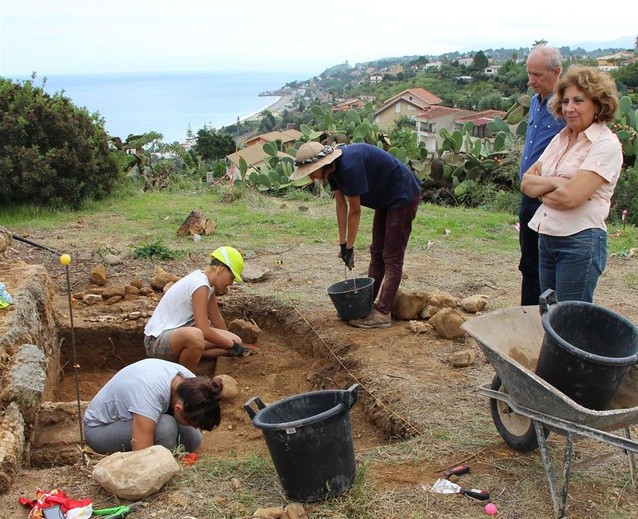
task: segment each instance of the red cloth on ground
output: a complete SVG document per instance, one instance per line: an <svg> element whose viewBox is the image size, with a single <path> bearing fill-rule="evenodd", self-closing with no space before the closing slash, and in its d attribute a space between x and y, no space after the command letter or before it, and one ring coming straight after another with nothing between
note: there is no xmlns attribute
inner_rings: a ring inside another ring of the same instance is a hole
<svg viewBox="0 0 638 519"><path fill-rule="evenodd" d="M41 489L36 489L36 499L32 500L24 497L19 497L19 503L24 506L31 508L28 519L43 519L42 509L59 504L62 510L65 514L70 510L76 508L84 507L91 504L90 498L85 498L79 501L68 498L65 492L55 489L49 491L45 491Z"/></svg>

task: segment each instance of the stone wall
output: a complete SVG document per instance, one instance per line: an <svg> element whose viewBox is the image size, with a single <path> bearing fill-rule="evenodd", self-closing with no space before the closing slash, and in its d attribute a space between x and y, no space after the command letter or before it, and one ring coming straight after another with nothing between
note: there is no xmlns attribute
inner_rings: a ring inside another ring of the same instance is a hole
<svg viewBox="0 0 638 519"><path fill-rule="evenodd" d="M0 260L0 279L6 286L13 299L13 304L0 311L0 492L5 492L11 486L16 472L21 466L29 464L29 447L35 433L35 426L39 410L43 401L51 399L60 376L60 348L57 323L54 313L52 284L44 267L40 265L28 265L20 261L10 262Z"/></svg>

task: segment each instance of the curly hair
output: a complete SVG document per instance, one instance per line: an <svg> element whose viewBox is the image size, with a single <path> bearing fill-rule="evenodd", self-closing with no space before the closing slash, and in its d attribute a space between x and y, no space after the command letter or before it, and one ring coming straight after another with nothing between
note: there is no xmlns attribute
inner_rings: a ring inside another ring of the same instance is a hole
<svg viewBox="0 0 638 519"><path fill-rule="evenodd" d="M220 424L221 420L221 412L220 407L221 395L223 387L222 380L201 376L190 378L186 378L178 385L175 392L176 396L182 400L183 406L183 410L182 414L185 420L192 426L202 430L208 431L212 430Z"/></svg>
<svg viewBox="0 0 638 519"><path fill-rule="evenodd" d="M562 115L562 107L564 92L568 86L574 86L586 94L594 103L599 109L597 116L597 122L609 122L613 120L619 103L618 92L614 81L608 73L601 71L594 67L575 65L571 65L567 70L564 76L556 84L550 107L558 119L564 119Z"/></svg>

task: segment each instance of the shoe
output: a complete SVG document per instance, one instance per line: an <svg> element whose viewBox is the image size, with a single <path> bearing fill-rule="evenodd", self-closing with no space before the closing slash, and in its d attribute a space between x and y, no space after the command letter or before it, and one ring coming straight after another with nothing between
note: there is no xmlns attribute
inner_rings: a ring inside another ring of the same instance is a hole
<svg viewBox="0 0 638 519"><path fill-rule="evenodd" d="M255 353L255 349L249 348L235 342L233 346L229 351L230 357L243 357L248 356Z"/></svg>
<svg viewBox="0 0 638 519"><path fill-rule="evenodd" d="M391 326L391 314L383 314L376 310L373 310L368 316L363 318L349 321L349 325L350 324L356 327L369 329L374 328L387 328Z"/></svg>

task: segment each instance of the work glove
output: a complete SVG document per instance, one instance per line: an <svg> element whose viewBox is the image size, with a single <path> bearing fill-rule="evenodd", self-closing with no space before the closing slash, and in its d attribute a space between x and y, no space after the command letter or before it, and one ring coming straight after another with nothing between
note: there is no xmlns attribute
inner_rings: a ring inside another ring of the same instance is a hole
<svg viewBox="0 0 638 519"><path fill-rule="evenodd" d="M350 271L354 268L354 247L350 248L346 248L344 243L344 251L342 254L342 259Z"/></svg>
<svg viewBox="0 0 638 519"><path fill-rule="evenodd" d="M340 244L340 251L338 255L338 258L343 258L346 251L346 244L345 242Z"/></svg>

